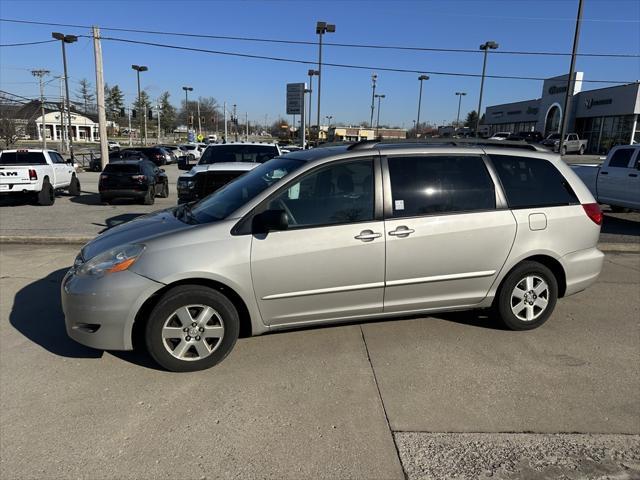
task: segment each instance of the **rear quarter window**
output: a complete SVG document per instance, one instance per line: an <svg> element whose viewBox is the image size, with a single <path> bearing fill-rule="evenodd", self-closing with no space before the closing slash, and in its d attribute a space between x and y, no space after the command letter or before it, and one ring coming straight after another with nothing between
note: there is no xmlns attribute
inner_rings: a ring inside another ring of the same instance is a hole
<svg viewBox="0 0 640 480"><path fill-rule="evenodd" d="M544 159L502 155L489 155L494 165L506 194L508 204L510 208L532 208L537 207L570 205L579 204L578 199L567 181L552 163Z"/></svg>

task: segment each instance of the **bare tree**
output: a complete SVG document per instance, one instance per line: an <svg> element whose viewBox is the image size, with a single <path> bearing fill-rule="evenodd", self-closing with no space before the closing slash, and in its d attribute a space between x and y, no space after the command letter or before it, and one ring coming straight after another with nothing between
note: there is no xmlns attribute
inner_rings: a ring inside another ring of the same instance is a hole
<svg viewBox="0 0 640 480"><path fill-rule="evenodd" d="M16 124L14 119L4 117L0 119L0 138L5 142L5 148L9 148L12 144L16 142L18 137L17 132Z"/></svg>

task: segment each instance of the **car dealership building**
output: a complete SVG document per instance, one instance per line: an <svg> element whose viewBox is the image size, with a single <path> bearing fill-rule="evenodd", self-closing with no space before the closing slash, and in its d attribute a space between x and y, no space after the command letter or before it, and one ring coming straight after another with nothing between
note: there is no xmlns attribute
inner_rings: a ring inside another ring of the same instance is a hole
<svg viewBox="0 0 640 480"><path fill-rule="evenodd" d="M577 133L580 138L588 140L586 153L606 154L611 147L621 144L627 144L640 141L640 123L638 119L640 112L640 82L586 91L582 91L583 72L576 72L576 81L571 100L566 133ZM489 133L504 132L539 131L545 136L560 131L568 74L544 80L541 98L487 107L484 122L489 128Z"/></svg>

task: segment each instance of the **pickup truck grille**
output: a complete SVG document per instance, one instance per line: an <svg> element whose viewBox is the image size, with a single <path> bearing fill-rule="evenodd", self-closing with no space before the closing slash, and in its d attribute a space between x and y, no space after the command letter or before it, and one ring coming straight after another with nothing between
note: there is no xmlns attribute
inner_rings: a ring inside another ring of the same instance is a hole
<svg viewBox="0 0 640 480"><path fill-rule="evenodd" d="M246 172L242 171L233 171L229 172L219 171L214 172L206 172L198 173L195 177L195 182L196 182L194 190L198 198L202 198L212 193Z"/></svg>

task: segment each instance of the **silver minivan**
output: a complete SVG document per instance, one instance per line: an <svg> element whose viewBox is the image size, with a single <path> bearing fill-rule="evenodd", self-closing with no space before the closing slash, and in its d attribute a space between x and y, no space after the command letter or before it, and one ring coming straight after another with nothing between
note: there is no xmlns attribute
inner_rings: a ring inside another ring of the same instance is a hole
<svg viewBox="0 0 640 480"><path fill-rule="evenodd" d="M79 343L103 350L128 350L134 347L134 336L144 342L151 356L163 367L174 372L206 369L225 359L241 333L251 335L295 327L471 309L490 309L509 329L524 330L538 327L550 317L558 298L573 294L593 284L602 269L603 255L597 248L602 215L589 190L556 154L540 152L530 145L447 145L362 143L294 152L266 162L201 201L150 214L108 230L83 247L62 283L62 301L68 334Z"/></svg>

